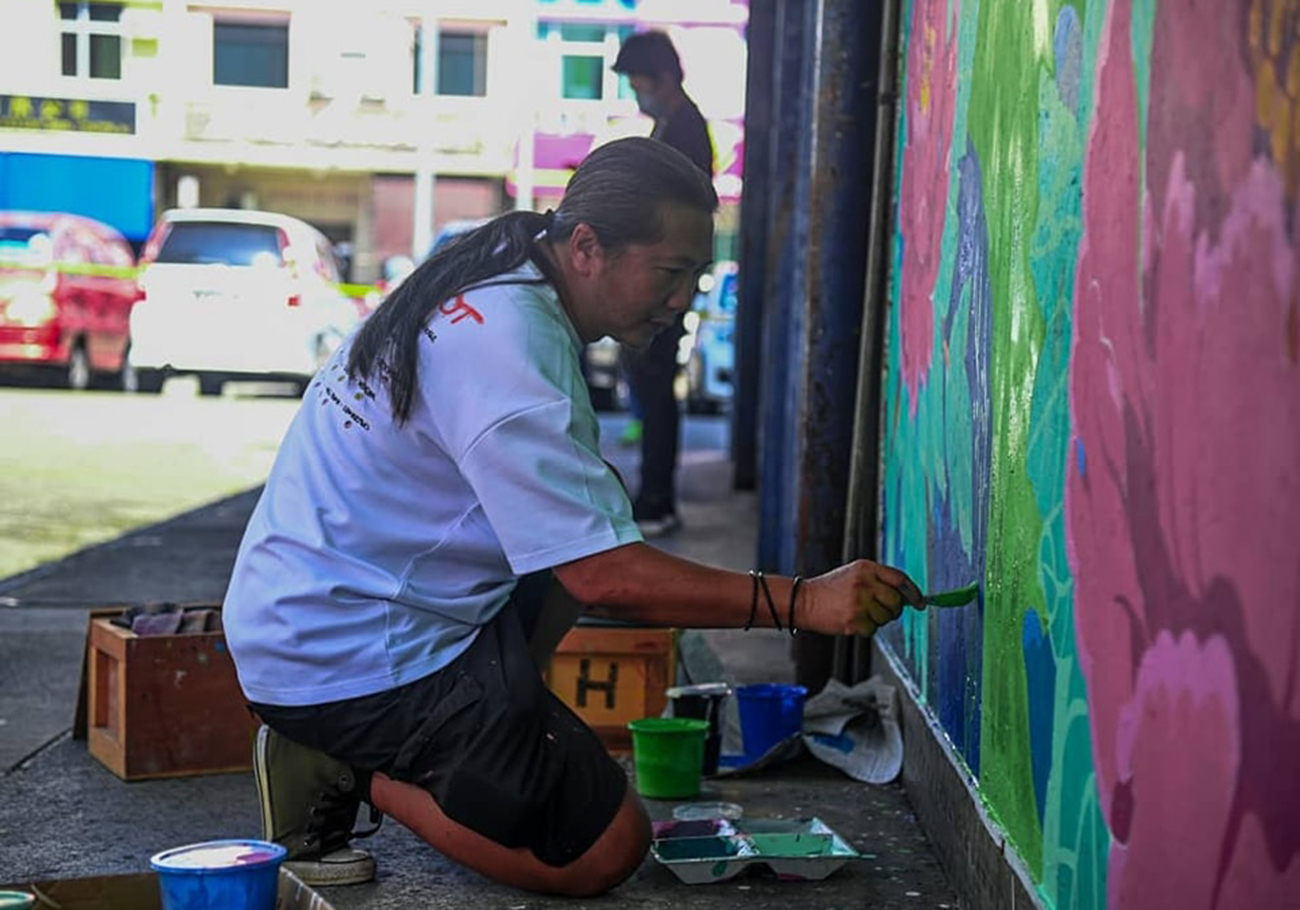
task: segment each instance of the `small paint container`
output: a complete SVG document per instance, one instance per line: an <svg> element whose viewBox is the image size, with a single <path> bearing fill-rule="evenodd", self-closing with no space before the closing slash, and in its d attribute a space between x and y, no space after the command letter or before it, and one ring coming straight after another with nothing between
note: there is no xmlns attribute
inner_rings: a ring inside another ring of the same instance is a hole
<svg viewBox="0 0 1300 910"><path fill-rule="evenodd" d="M0 910L28 910L35 905L35 896L27 892L0 890Z"/></svg>
<svg viewBox="0 0 1300 910"><path fill-rule="evenodd" d="M742 686L735 689L745 757L747 762L757 760L779 743L801 732L804 702L808 690L804 686L768 683Z"/></svg>
<svg viewBox="0 0 1300 910"><path fill-rule="evenodd" d="M166 850L151 857L150 865L158 874L163 910L275 910L279 868L287 853L283 846L267 841L248 839L227 839L203 842Z"/></svg>
<svg viewBox="0 0 1300 910"><path fill-rule="evenodd" d="M725 819L731 821L739 819L743 816L743 808L735 803L725 802L700 802L683 804L675 807L672 814L674 819L683 822L703 820Z"/></svg>
<svg viewBox="0 0 1300 910"><path fill-rule="evenodd" d="M725 681L668 688L665 693L671 703L673 716L708 720L709 725L702 765L702 773L707 776L717 773L722 738L721 731L721 706L724 699L731 694L731 688Z"/></svg>
<svg viewBox="0 0 1300 910"><path fill-rule="evenodd" d="M632 735L636 790L642 796L659 799L695 797L700 791L701 773L708 722L702 719L649 717L628 722Z"/></svg>

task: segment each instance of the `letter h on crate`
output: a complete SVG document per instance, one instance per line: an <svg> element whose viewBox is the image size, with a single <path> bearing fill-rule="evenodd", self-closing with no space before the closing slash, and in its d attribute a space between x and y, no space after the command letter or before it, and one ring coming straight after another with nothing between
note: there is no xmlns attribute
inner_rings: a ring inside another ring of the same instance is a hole
<svg viewBox="0 0 1300 910"><path fill-rule="evenodd" d="M547 682L552 691L588 724L612 751L630 751L631 741L627 723L638 718L661 715L666 705L666 689L674 683L677 630L659 628L588 626L579 624L562 639L547 672Z"/></svg>

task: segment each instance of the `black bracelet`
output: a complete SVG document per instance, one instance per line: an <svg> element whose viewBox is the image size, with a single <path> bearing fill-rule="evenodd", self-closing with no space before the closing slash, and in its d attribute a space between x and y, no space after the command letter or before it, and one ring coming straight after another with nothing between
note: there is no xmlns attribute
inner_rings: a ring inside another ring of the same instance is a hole
<svg viewBox="0 0 1300 910"><path fill-rule="evenodd" d="M763 592L769 612L776 630L781 631L783 627L779 619L778 613L765 576L761 570L757 570L756 575Z"/></svg>
<svg viewBox="0 0 1300 910"><path fill-rule="evenodd" d="M795 624L795 616L796 600L799 589L804 580L802 576L796 575L793 580L788 610L787 626L789 631L792 636L797 634L798 630Z"/></svg>
<svg viewBox="0 0 1300 910"><path fill-rule="evenodd" d="M752 583L751 606L748 620L743 627L744 632L750 630L755 620L758 602L758 573L754 570L750 570L749 574L751 578Z"/></svg>

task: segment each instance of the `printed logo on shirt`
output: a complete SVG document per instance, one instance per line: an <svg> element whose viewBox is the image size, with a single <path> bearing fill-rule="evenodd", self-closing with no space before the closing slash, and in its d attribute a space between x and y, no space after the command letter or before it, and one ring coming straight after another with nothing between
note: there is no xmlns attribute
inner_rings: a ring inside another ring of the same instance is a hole
<svg viewBox="0 0 1300 910"><path fill-rule="evenodd" d="M368 432L371 428L369 421L363 416L324 378L327 373L330 380L341 388L351 388L356 390L345 393L362 407L367 398L373 401L376 397L374 390L364 378L354 380L346 368L344 359L337 351L335 359L312 385L320 387L319 401L322 406L333 405L339 409L343 418L343 429L348 430L356 426ZM381 359L376 364L381 380L385 379L389 372L388 364Z"/></svg>
<svg viewBox="0 0 1300 910"><path fill-rule="evenodd" d="M484 323L484 316L466 302L463 293L452 300L443 302L439 307L440 312L449 317L449 322L454 325L468 318L473 320L480 325Z"/></svg>

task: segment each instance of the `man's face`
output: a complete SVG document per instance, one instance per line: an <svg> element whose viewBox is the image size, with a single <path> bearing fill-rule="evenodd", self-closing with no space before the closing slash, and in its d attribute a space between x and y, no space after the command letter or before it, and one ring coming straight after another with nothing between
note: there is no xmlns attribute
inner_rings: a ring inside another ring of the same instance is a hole
<svg viewBox="0 0 1300 910"><path fill-rule="evenodd" d="M634 348L646 347L658 332L672 324L679 313L691 306L700 276L710 265L713 240L713 219L710 213L675 204L662 207L666 236L656 244L632 245L604 259L598 281L598 290L603 332Z"/></svg>
<svg viewBox="0 0 1300 910"><path fill-rule="evenodd" d="M635 94L639 110L645 115L656 118L665 111L665 103L663 87L665 81L655 76L645 75L631 75L629 79L629 84Z"/></svg>

